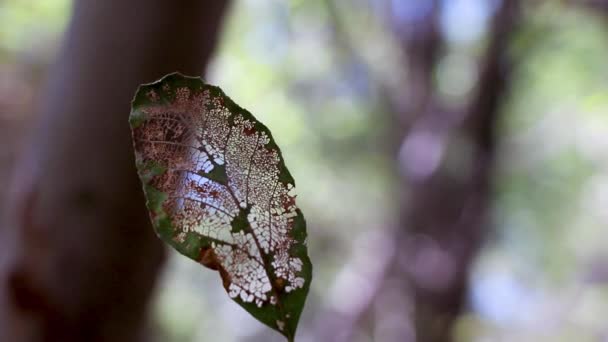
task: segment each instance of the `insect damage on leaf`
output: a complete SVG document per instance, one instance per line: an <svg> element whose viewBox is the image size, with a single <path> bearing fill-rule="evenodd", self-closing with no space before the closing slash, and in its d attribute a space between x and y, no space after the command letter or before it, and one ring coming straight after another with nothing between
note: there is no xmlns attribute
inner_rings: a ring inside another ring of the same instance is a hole
<svg viewBox="0 0 608 342"><path fill-rule="evenodd" d="M152 221L159 236L181 253L220 273L224 286L230 297L261 321L292 340L296 329L312 277L312 267L307 254L304 216L295 204L295 182L284 164L281 153L267 128L229 98L219 88L205 84L200 78L186 77L176 73L166 76L157 82L140 86L134 100L130 118L138 171L143 184Z"/></svg>

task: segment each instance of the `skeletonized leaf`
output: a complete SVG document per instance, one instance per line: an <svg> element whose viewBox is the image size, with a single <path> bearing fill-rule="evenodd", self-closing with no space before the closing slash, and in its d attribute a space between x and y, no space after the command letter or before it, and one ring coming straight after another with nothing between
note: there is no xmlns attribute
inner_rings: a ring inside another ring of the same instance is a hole
<svg viewBox="0 0 608 342"><path fill-rule="evenodd" d="M217 87L206 84L199 78L187 77L175 72L156 82L140 86L133 102L130 119L138 172L143 184L151 219L158 235L182 254L219 273L228 295L259 320L293 340L298 322L312 278L312 266L307 254L305 222L302 212L295 205L295 184L268 129L244 109L238 106Z"/></svg>

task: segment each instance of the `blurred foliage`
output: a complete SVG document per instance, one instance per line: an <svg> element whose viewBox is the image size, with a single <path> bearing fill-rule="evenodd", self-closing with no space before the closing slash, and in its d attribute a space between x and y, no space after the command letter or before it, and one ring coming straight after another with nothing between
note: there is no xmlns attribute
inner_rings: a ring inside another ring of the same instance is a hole
<svg viewBox="0 0 608 342"><path fill-rule="evenodd" d="M45 1L23 0L4 0L0 5L0 57L16 57L26 53L39 53L42 58L48 57L48 54L43 53L42 49L47 48L55 50L57 47L57 42L67 22L67 17L69 13L71 2L64 0L49 0Z"/></svg>
<svg viewBox="0 0 608 342"><path fill-rule="evenodd" d="M461 317L455 331L460 341L596 341L608 338L603 317L608 316L608 254L603 246L608 239L608 96L608 47L607 16L549 0L525 3L526 18L511 49L518 59L513 90L503 111L493 213L494 230L471 275L470 311ZM208 81L221 87L271 129L286 158L286 162L298 182L298 202L308 217L310 253L317 270L299 333L300 342L315 341L312 331L322 325L319 313L350 306L373 281L362 270L375 267L373 259L396 218L396 174L391 143L395 119L388 110L386 89L404 87L403 57L390 26L406 2L373 0L289 0L236 0L227 21L219 50L208 71ZM264 334L263 327L225 297L214 272L201 272L196 264L172 256L169 261L153 308L161 340L182 341L204 341L211 330L216 341L279 341L278 336ZM32 70L44 70L57 49L60 35L69 17L68 0L6 0L0 4L0 121L9 111L27 117L33 95L13 104L17 92L34 94L40 83ZM485 41L489 2L478 0L452 0L444 8L441 27L448 40L435 79L443 97L456 105L466 98L473 84ZM355 341L381 341L382 332L360 327Z"/></svg>
<svg viewBox="0 0 608 342"><path fill-rule="evenodd" d="M513 52L519 59L512 96L504 111L500 134L501 143L494 210L497 235L478 260L478 266L472 278L473 306L480 315L462 322L474 330L483 327L478 336L501 336L506 340L529 341L596 341L606 339L608 332L599 318L608 315L607 264L604 242L608 237L607 225L608 155L608 67L605 62L608 51L607 17L582 9L547 2L537 6L529 5L526 22L513 46Z"/></svg>

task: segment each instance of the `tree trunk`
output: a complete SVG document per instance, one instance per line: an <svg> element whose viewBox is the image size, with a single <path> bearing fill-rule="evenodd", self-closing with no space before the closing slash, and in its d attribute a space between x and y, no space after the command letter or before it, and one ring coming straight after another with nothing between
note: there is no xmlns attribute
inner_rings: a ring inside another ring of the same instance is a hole
<svg viewBox="0 0 608 342"><path fill-rule="evenodd" d="M503 99L508 93L511 64L508 52L510 35L514 30L519 8L518 0L504 0L496 11L491 25L486 55L481 67L476 89L468 105L461 111L453 112L444 108L433 92L421 94L414 93L414 98L426 101L414 107L415 112L406 114L416 118L401 147L400 160L409 185L408 194L403 203L401 246L394 268L395 272L405 272L410 292L414 300L414 323L416 340L420 342L439 342L452 341L452 327L464 307L466 298L468 277L471 265L483 241L488 225L487 218L491 195L491 182L495 153L495 127ZM423 67L410 66L425 71L427 81L432 80L434 69L428 67L428 59L422 61ZM426 37L428 49L437 49L436 35ZM409 44L407 49L415 62L417 44ZM450 160L458 160L453 165L448 164Z"/></svg>
<svg viewBox="0 0 608 342"><path fill-rule="evenodd" d="M175 3L157 0L107 1L82 0L75 2L73 16L57 63L52 72L28 146L17 163L8 199L0 246L0 341L142 341L147 306L165 253L150 225L140 185L135 172L128 122L130 102L138 84L153 81L168 72L177 71L190 74L200 74L210 57L227 2L189 0Z"/></svg>

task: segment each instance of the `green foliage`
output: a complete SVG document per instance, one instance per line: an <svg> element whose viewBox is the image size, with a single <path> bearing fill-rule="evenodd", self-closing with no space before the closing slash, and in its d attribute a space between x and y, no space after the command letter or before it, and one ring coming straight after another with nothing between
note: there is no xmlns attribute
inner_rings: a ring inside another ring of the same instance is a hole
<svg viewBox="0 0 608 342"><path fill-rule="evenodd" d="M166 76L159 81L141 86L134 99L130 119L136 156L136 165L143 185L152 222L158 235L180 253L220 273L224 287L231 298L262 322L281 333L292 342L312 278L312 267L307 254L305 221L302 213L295 205L295 183L269 130L248 112L237 105L217 87L207 85L199 78L186 77L175 73Z"/></svg>

